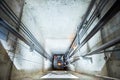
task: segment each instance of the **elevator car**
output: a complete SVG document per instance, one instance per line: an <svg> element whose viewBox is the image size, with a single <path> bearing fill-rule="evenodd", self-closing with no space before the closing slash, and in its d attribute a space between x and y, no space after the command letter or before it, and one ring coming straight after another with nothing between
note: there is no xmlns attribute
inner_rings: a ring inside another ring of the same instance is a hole
<svg viewBox="0 0 120 80"><path fill-rule="evenodd" d="M53 57L53 62L52 66L53 64L53 69L57 70L61 69L59 70L64 70L66 66L65 63L65 59L64 54L54 54Z"/></svg>

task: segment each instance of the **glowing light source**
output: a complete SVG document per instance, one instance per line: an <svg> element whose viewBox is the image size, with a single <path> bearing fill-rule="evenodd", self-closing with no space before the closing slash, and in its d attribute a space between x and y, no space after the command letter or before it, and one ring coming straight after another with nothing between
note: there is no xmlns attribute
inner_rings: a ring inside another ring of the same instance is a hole
<svg viewBox="0 0 120 80"><path fill-rule="evenodd" d="M62 65L61 62L58 62L57 65L60 66Z"/></svg>

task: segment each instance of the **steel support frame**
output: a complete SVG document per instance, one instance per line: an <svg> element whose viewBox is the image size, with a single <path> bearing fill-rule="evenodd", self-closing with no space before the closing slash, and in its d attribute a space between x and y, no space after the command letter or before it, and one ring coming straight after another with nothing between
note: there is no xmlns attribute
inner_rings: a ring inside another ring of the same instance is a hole
<svg viewBox="0 0 120 80"><path fill-rule="evenodd" d="M112 50L105 50L100 52L100 53L104 53L104 52L106 53L109 52L107 53L112 52L119 52L120 50L120 49L114 49Z"/></svg>
<svg viewBox="0 0 120 80"><path fill-rule="evenodd" d="M0 7L3 12L17 25L21 27L19 27L21 31L23 31L24 34L28 36L25 36L32 40L33 44L35 44L39 45L39 46L43 51L43 48L42 47L32 34L21 21L21 23L19 23L19 19L9 6L8 7L7 3L3 0L1 2L0 0L0 5L1 3Z"/></svg>
<svg viewBox="0 0 120 80"><path fill-rule="evenodd" d="M92 0L88 8L86 13L85 14L84 18L81 23L80 26L79 26L75 36L70 46L65 54L66 55L70 54L69 53L69 51L76 40L77 36L80 36L78 34L81 29L83 25L86 21L87 18L93 7L95 2L96 2L96 0Z"/></svg>
<svg viewBox="0 0 120 80"><path fill-rule="evenodd" d="M0 0L0 9L12 20L15 24L19 26L20 30L23 31L23 32L26 36L28 38L24 39L26 38L19 36L21 35L15 35L20 37L19 38L31 47L31 45L35 45L34 48L37 52L41 54L44 53L42 56L46 58L49 58L50 60L50 57L41 45L32 34L26 27L23 23L19 21L19 19L9 6L7 4L4 0ZM14 30L16 34L17 31ZM7 24L8 26L8 23Z"/></svg>
<svg viewBox="0 0 120 80"><path fill-rule="evenodd" d="M0 25L2 26L11 33L15 36L21 40L29 46L33 45L32 41L28 39L24 38L24 36L23 36L14 29L12 28L10 24L9 24L5 21L0 18ZM50 55L49 57L45 51L44 49L42 53L40 50L41 50L39 46L36 45L38 44L34 44L34 48L39 54L48 59L51 61L53 60L50 58ZM46 55L45 56L45 54L46 54Z"/></svg>
<svg viewBox="0 0 120 80"><path fill-rule="evenodd" d="M105 0L104 2L104 0L100 0L99 4L97 5L93 13L89 19L87 24L85 26L85 30L82 30L80 34L80 39L81 37L80 41L82 38L90 27L100 13L98 12L101 11L102 11L107 3L108 3L109 0Z"/></svg>
<svg viewBox="0 0 120 80"><path fill-rule="evenodd" d="M102 45L95 50L84 55L81 57L89 56L95 54L100 54L101 52L100 51L104 50L110 47L120 43L120 36ZM120 49L118 50L112 50L108 51L110 50L106 51L107 52L116 51L120 51Z"/></svg>
<svg viewBox="0 0 120 80"><path fill-rule="evenodd" d="M105 25L110 19L120 11L120 7L119 3L120 5L120 0L116 0L116 1L113 5L103 17L92 30L87 36L81 43L79 47L73 51L74 52L70 54L72 55L69 56L69 58L73 56L77 50L78 50L91 38Z"/></svg>

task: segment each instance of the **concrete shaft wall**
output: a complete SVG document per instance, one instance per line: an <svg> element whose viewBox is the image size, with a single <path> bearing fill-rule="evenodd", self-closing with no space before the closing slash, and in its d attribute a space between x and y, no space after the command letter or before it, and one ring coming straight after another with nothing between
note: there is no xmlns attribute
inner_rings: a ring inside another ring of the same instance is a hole
<svg viewBox="0 0 120 80"><path fill-rule="evenodd" d="M15 80L28 79L28 78L33 79L39 79L40 75L45 71L49 70L51 66L51 62L43 57L35 51L30 51L30 47L20 40L18 39L12 34L8 32L7 31L7 35L6 35L4 40L0 38L0 80L6 80L9 78L11 78L11 80ZM75 71L81 73L97 74L104 75L108 75L108 76L120 78L120 71L119 73L120 65L120 61L119 63L120 57L119 52L108 52L110 53L102 54L98 54L90 56L91 57L81 58L76 62L70 65L70 69L73 71ZM82 55L89 52L94 50L105 43L119 36L120 34L120 17L119 19L120 12L118 13L99 31L79 50L73 57ZM23 0L5 0L10 7L15 13L19 18L26 26L32 33L42 46L43 47L45 48L44 43L45 43L43 39L42 34L40 31L35 19L33 18L35 17L33 13L32 12L32 8L30 8L30 5ZM108 10L112 5L114 3L113 0L109 0L109 2L101 13L101 17L96 19L90 28L85 35L89 34L89 33L93 28L96 24ZM0 17L5 20L15 28L15 29L20 27L18 26L12 22L12 21L0 8ZM109 49L114 49L119 48L119 45L117 45L112 47Z"/></svg>
<svg viewBox="0 0 120 80"><path fill-rule="evenodd" d="M96 74L100 75L103 75L119 78L120 75L119 68L120 70L119 63L120 65L119 61L119 57L118 53L120 52L108 52L106 53L97 54L84 58L80 57L80 60L79 60L74 63L70 65L70 69L73 71L79 72L80 73L84 73L98 75ZM119 37L120 33L120 12L118 13L110 20L108 22L104 27L100 30L85 44L73 57L74 57L78 56L83 55L91 51L93 51L101 45L102 45L107 42L116 38ZM109 0L109 1L103 10L102 12L101 10L101 15L100 15L101 17L96 19L87 32L83 38L88 34L89 34L89 33L96 24L104 15L109 9L112 5L114 2L113 0ZM107 50L111 49L110 50L116 49L115 48L115 47L119 48L119 46L117 45L112 47L108 49ZM114 54L115 53L117 54Z"/></svg>
<svg viewBox="0 0 120 80"><path fill-rule="evenodd" d="M11 65L11 61L7 54L6 50L4 49L2 44L1 43L0 41L0 80L8 80L10 72Z"/></svg>
<svg viewBox="0 0 120 80"><path fill-rule="evenodd" d="M0 74L1 72L0 76L1 74L0 79L2 80L6 80L10 79L12 68L12 66L13 62L12 64L13 57L11 57L15 54L14 51L15 51L16 37L7 31L1 28L1 30L4 30L3 35L4 39L2 38L0 38L0 40L2 48L0 48L2 50L3 50L5 51L0 53L4 55L0 55L1 59L3 58L3 60L0 60L0 62L2 62L0 70L1 71ZM7 1L8 7L9 5L16 14L20 19L22 6L23 5L23 1L21 0L17 1L19 0L14 0L8 1L10 0L5 0L6 3ZM0 14L1 12L0 17L5 20L10 24L16 29L18 26L12 22L12 21L4 12L4 10L0 9ZM4 56L5 55L7 56Z"/></svg>
<svg viewBox="0 0 120 80"><path fill-rule="evenodd" d="M8 32L8 35L4 35L4 36L6 40L0 39L1 43L3 46L3 48L0 48L0 51L4 49L7 52L0 52L0 62L2 62L1 66L0 67L0 80L6 80L11 78L11 80L20 80L25 78L35 79L39 79L40 75L45 71L50 69L51 63L50 61L46 59L34 50L32 51L30 51L30 47L20 40L15 37L14 34L12 34ZM42 37L41 37L42 35L33 19L34 19L34 16L32 16L31 12L26 4L24 0L5 0L5 1L8 5L13 11L17 16L19 19L19 21L22 21L35 37L42 46L44 49L44 41ZM20 26L15 24L0 8L1 15L0 13L0 17L8 22L13 28L18 30ZM7 57L5 57L6 58L8 58L6 63L6 59L4 59L4 56L5 55L7 55ZM45 62L47 62L47 66L49 67L44 67L46 66ZM23 33L20 29L19 31L22 33Z"/></svg>

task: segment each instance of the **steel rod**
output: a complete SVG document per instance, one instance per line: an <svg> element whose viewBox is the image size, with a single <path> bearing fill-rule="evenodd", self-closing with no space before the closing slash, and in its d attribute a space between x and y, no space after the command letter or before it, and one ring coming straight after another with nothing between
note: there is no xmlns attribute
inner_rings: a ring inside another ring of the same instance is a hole
<svg viewBox="0 0 120 80"><path fill-rule="evenodd" d="M78 34L81 29L87 18L93 7L95 2L96 2L96 0L92 0L90 3L88 8L85 14L84 18L81 23L78 29L72 42L70 46L65 54L66 55L70 54L68 52L74 43L75 39L76 41L77 34L77 32Z"/></svg>
<svg viewBox="0 0 120 80"><path fill-rule="evenodd" d="M79 47L73 51L73 52L70 56L69 58L73 56L75 54L76 50L78 50L91 38L103 27L104 27L105 24L115 15L120 11L120 4L119 6L120 2L119 0L117 0L113 5L108 11L97 24L96 26L95 24L95 26L92 30L85 38L81 43Z"/></svg>

